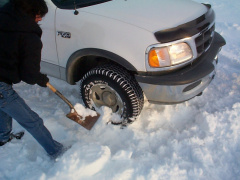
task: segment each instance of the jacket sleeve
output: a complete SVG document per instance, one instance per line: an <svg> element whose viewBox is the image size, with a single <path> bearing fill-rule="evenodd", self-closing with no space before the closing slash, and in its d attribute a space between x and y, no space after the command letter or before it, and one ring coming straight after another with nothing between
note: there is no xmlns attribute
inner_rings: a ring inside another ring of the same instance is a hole
<svg viewBox="0 0 240 180"><path fill-rule="evenodd" d="M19 67L20 76L21 80L29 84L37 84L41 86L46 87L46 84L49 80L46 75L43 75L40 71L41 51L42 47L42 43L40 37L33 33L26 33L22 36L21 43L19 44L20 48L19 57L20 58Z"/></svg>

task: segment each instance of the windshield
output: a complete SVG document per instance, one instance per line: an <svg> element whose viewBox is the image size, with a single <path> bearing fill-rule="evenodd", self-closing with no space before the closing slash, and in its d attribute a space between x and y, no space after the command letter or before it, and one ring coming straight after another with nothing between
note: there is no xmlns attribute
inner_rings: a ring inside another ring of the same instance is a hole
<svg viewBox="0 0 240 180"><path fill-rule="evenodd" d="M103 3L108 1L112 1L110 0L52 0L55 5L59 8L64 9L74 9L76 4L76 8L86 7L89 6L98 4Z"/></svg>

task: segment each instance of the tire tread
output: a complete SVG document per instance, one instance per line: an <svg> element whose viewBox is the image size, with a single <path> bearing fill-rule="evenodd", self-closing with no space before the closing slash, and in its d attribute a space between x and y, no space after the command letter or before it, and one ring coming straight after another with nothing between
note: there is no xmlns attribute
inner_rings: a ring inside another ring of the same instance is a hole
<svg viewBox="0 0 240 180"><path fill-rule="evenodd" d="M107 77L111 79L117 83L127 94L130 100L132 108L132 115L127 118L132 118L134 119L140 114L143 107L144 102L144 98L143 93L141 88L135 79L131 74L121 67L113 64L104 64L106 65L99 66L90 70L89 72L84 75L80 82L80 87L83 88L82 85L84 81L88 78L93 75L102 75ZM83 99L83 96L80 92L80 94Z"/></svg>

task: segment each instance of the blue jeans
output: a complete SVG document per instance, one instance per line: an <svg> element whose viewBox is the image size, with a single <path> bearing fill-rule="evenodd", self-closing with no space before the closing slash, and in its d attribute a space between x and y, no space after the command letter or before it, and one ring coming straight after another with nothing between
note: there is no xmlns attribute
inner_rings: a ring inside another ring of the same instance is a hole
<svg viewBox="0 0 240 180"><path fill-rule="evenodd" d="M57 154L62 150L63 146L63 145L54 140L53 139L50 133L46 127L44 126L43 121L35 112L31 110L27 104L24 101L13 89L11 85L1 82L0 83L0 141L5 142L9 139L11 131L12 131L12 118L14 119L30 133L38 142L45 150L49 155L53 155Z"/></svg>

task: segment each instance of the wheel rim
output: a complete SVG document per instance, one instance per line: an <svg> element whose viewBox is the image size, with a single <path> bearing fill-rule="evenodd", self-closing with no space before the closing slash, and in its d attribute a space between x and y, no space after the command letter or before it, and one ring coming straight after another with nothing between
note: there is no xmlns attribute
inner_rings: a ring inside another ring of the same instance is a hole
<svg viewBox="0 0 240 180"><path fill-rule="evenodd" d="M97 108L100 108L102 106L106 106L110 108L111 108L114 113L117 113L121 115L123 112L123 103L118 93L113 89L109 86L105 84L97 84L91 87L91 93L90 97L92 100L94 104Z"/></svg>

